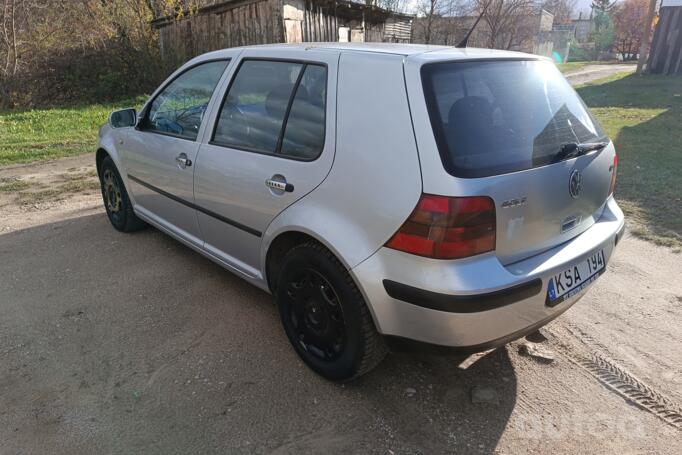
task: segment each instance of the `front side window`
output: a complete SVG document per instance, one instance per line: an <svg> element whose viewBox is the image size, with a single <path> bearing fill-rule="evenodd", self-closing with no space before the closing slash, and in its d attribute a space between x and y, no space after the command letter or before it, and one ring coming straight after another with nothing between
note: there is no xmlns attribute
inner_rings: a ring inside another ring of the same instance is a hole
<svg viewBox="0 0 682 455"><path fill-rule="evenodd" d="M444 166L453 176L473 178L502 174L552 164L565 144L604 141L605 134L572 88L551 62L529 60L525 61L500 60L475 62L451 62L428 64L422 67L422 79L429 115Z"/></svg>
<svg viewBox="0 0 682 455"><path fill-rule="evenodd" d="M297 62L245 60L235 77L221 109L212 141L219 145L262 153L282 155L299 159L315 159L320 153L324 142L326 89L326 68L322 66Z"/></svg>
<svg viewBox="0 0 682 455"><path fill-rule="evenodd" d="M198 133L206 108L215 88L229 61L224 60L204 63L194 67L181 74L163 89L153 100L142 125L143 129L169 134L193 140L197 138Z"/></svg>

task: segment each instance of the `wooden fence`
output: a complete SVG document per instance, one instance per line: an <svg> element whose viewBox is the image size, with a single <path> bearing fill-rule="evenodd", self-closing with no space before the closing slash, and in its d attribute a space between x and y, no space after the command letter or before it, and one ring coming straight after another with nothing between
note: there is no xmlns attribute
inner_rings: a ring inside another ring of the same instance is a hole
<svg viewBox="0 0 682 455"><path fill-rule="evenodd" d="M277 43L354 41L359 42L410 42L412 16L394 13L378 7L345 0L227 0L223 2L202 8L192 14L187 13L184 17L165 17L152 20L152 26L158 30L162 54L165 59L177 64L197 55L213 50L247 45Z"/></svg>
<svg viewBox="0 0 682 455"><path fill-rule="evenodd" d="M665 6L665 2L659 13L659 20L655 31L648 62L647 71L654 74L682 75L682 6Z"/></svg>
<svg viewBox="0 0 682 455"><path fill-rule="evenodd" d="M306 0L302 25L302 40L306 42L338 41L338 18L336 12L336 7L330 6L322 6L320 3L316 4L309 0Z"/></svg>
<svg viewBox="0 0 682 455"><path fill-rule="evenodd" d="M158 29L162 55L167 59L177 62L183 62L194 56L213 50L247 45L277 43L283 42L284 38L281 4L280 0L243 0L203 9L197 14L178 20L171 18L161 18L152 22L153 26Z"/></svg>

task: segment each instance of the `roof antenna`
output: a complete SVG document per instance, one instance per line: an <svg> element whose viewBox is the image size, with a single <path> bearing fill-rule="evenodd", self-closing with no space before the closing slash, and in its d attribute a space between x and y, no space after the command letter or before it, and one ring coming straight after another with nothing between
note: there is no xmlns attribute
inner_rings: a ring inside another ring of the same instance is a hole
<svg viewBox="0 0 682 455"><path fill-rule="evenodd" d="M465 37L454 47L458 48L466 48L470 37L476 27L485 14L489 5L490 5L491 1L488 1L485 5L483 9L474 23L467 33Z"/></svg>

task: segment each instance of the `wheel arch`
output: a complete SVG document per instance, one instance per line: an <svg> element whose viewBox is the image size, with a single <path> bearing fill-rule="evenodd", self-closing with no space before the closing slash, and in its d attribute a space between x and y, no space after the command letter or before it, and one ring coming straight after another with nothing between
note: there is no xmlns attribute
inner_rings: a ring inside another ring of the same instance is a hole
<svg viewBox="0 0 682 455"><path fill-rule="evenodd" d="M118 171L133 207L136 206L134 196L130 190L127 173L121 162L121 159L115 147L112 142L112 138L108 135L105 135L101 140L97 147L95 159L96 163L96 169L99 177L101 165L103 161L107 156L111 158Z"/></svg>
<svg viewBox="0 0 682 455"><path fill-rule="evenodd" d="M101 166L104 159L108 156L110 157L111 155L107 150L101 147L99 147L96 152L96 169L99 176Z"/></svg>
<svg viewBox="0 0 682 455"><path fill-rule="evenodd" d="M347 270L350 277L365 301L374 324L377 329L380 327L374 310L363 287L353 272L352 268L340 253L340 252L321 236L315 232L299 226L298 228L285 229L271 236L269 241L264 245L263 278L268 289L274 296L276 291L274 282L279 272L279 268L282 260L288 251L301 244L311 241L319 243L331 253L341 264Z"/></svg>
<svg viewBox="0 0 682 455"><path fill-rule="evenodd" d="M317 234L306 229L291 229L287 230L283 230L271 236L264 248L263 276L269 289L273 294L275 290L276 280L282 260L289 250L301 244L312 241L321 244L328 250L348 269L348 265L334 248Z"/></svg>

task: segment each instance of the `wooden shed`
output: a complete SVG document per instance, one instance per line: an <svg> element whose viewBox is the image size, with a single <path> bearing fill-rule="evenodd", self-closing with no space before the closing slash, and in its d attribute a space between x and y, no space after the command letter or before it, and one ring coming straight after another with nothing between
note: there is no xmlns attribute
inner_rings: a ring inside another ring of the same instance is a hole
<svg viewBox="0 0 682 455"><path fill-rule="evenodd" d="M647 71L654 74L682 75L682 0L662 0L662 4L659 11L659 19L655 30L647 67Z"/></svg>
<svg viewBox="0 0 682 455"><path fill-rule="evenodd" d="M207 51L237 46L259 44L333 41L348 42L410 42L413 16L397 13L378 7L347 0L227 0L213 5L203 7L191 14L185 14L180 18L172 16L158 18L152 21L152 26L158 30L162 55L170 60L183 61Z"/></svg>

